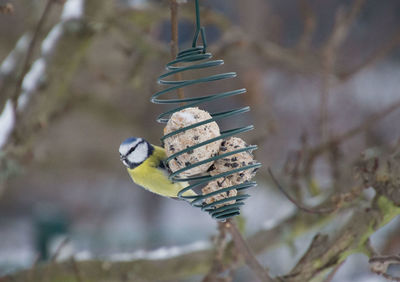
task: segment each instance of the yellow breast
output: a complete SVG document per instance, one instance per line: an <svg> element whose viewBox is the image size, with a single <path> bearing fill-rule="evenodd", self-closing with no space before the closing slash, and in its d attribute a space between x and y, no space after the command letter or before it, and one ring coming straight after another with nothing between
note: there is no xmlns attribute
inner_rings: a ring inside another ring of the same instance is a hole
<svg viewBox="0 0 400 282"><path fill-rule="evenodd" d="M166 170L159 168L159 165L162 160L166 158L164 149L160 147L155 146L154 145L155 149L152 155L140 165L132 170L128 168L128 172L135 183L152 192L162 196L171 197L177 197L178 192L187 186L188 186L188 182L173 182L168 179L168 174ZM197 195L192 190L185 192L184 196Z"/></svg>

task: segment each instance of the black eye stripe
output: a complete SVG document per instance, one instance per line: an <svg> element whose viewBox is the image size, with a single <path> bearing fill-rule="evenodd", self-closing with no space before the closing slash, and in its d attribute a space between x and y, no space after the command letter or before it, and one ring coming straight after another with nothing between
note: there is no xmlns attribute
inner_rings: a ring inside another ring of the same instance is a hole
<svg viewBox="0 0 400 282"><path fill-rule="evenodd" d="M129 155L135 150L137 146L143 143L145 143L145 140L142 140L129 150L125 156L128 157L128 155Z"/></svg>

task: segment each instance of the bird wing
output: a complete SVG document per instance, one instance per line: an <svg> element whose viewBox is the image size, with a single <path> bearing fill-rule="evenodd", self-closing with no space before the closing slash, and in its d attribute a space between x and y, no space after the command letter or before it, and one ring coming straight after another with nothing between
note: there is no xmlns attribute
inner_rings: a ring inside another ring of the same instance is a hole
<svg viewBox="0 0 400 282"><path fill-rule="evenodd" d="M174 198L178 196L178 192L190 184L186 182L173 182L168 178L169 174L166 168L162 168L163 161L166 157L165 151L162 147L154 146L155 148L153 156L149 158L139 166L133 169L132 170L128 169L129 174L135 183L141 186L147 190L162 196L170 197ZM185 196L190 196L197 195L194 191L190 190L182 194Z"/></svg>
<svg viewBox="0 0 400 282"><path fill-rule="evenodd" d="M155 151L154 153L157 157L159 161L157 165L157 168L161 170L166 176L168 179L169 177L169 171L164 162L167 157L165 149L161 147L153 145L155 149ZM192 190L188 190L182 195L185 196L196 196L197 194ZM173 184L179 184L181 185L181 189L180 190L190 185L189 184L188 182L176 182Z"/></svg>
<svg viewBox="0 0 400 282"><path fill-rule="evenodd" d="M179 191L188 186L189 186L189 183L187 182L174 182L170 181L171 184L178 186L178 185L180 186L178 191L174 197L174 198L179 199L177 194L178 194ZM164 167L166 166L160 166L156 168L168 179L169 175L169 171ZM191 189L183 194L185 196L191 196L196 195L198 194L194 193Z"/></svg>

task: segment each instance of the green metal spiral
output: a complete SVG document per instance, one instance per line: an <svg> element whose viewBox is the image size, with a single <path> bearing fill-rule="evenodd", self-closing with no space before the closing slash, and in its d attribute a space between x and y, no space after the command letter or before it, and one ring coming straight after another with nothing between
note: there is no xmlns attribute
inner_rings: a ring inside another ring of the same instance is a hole
<svg viewBox="0 0 400 282"><path fill-rule="evenodd" d="M154 94L151 98L152 102L158 104L178 104L179 106L162 114L158 117L157 121L161 123L167 123L172 114L185 108L197 106L204 103L218 100L245 93L246 89L239 89L197 97L178 98L178 99L167 97L167 95L178 89L193 85L233 78L237 76L235 72L230 72L217 74L190 80L167 80L165 79L178 73L182 73L187 71L203 69L220 66L225 62L222 60L212 60L212 53L207 53L207 46L204 28L200 26L199 0L195 0L196 14L196 30L191 48L179 52L175 60L169 62L166 66L167 72L158 78L158 83L162 85L166 85L166 88ZM240 206L244 205L244 201L249 195L242 193L208 204L205 203L205 199L218 194L236 189L238 192L256 186L256 182L246 182L203 195L191 196L182 196L187 191L196 188L206 186L209 181L242 171L259 168L261 163L254 163L213 176L207 176L179 177L180 173L206 163L245 151L253 151L258 147L254 145L245 148L241 148L231 152L218 155L196 163L191 164L173 173L169 176L172 181L177 182L184 182L189 181L190 185L179 192L177 196L188 201L194 206L208 212L214 219L223 220L240 214ZM244 113L249 111L250 107L244 107L222 112L210 113L212 118L207 120L196 123L163 136L161 139L162 143L167 138L193 128L215 121ZM168 157L166 161L167 165L173 159L180 155L197 148L221 139L225 139L234 135L252 130L254 127L251 125L224 131L217 137L187 148ZM234 204L229 204L219 207L218 205L229 202L235 200ZM196 46L200 35L202 40L202 45ZM184 62L185 66L178 66Z"/></svg>

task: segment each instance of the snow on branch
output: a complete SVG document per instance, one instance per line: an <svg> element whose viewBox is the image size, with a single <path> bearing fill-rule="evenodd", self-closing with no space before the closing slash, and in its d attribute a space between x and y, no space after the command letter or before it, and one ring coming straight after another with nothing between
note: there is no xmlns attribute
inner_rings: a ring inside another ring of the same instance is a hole
<svg viewBox="0 0 400 282"><path fill-rule="evenodd" d="M142 259L151 260L156 260L167 259L179 256L193 252L205 250L209 249L213 245L207 241L199 241L187 245L181 246L164 247L151 251L139 250L135 252L131 253L126 253L114 254L109 257L109 260L114 261L129 261Z"/></svg>
<svg viewBox="0 0 400 282"><path fill-rule="evenodd" d="M82 17L83 16L84 8L84 0L68 0L64 5L64 9L63 9L61 17L61 21L67 21L73 19L78 19Z"/></svg>
<svg viewBox="0 0 400 282"><path fill-rule="evenodd" d="M0 148L5 144L15 124L15 115L14 108L11 101L9 100L8 99L3 110L1 114L0 115Z"/></svg>
<svg viewBox="0 0 400 282"><path fill-rule="evenodd" d="M15 69L18 59L19 58L25 54L28 48L30 40L31 40L31 35L30 33L26 33L20 37L15 46L15 47L10 53L3 61L0 66L0 76L4 76L8 75Z"/></svg>
<svg viewBox="0 0 400 282"><path fill-rule="evenodd" d="M0 76L6 76L15 70L19 57L25 57L25 63L22 72L22 76L21 80L17 82L15 94L11 99L7 101L2 113L0 115L1 126L0 135L0 150L7 142L8 138L16 125L16 113L21 113L26 108L33 93L37 91L40 86L43 82L46 75L46 70L48 62L59 40L64 32L65 25L68 21L82 18L83 14L84 0L67 0L63 8L60 22L53 27L42 42L41 47L41 52L40 57L36 59L32 65L28 69L30 59L38 36L52 4L55 0L49 0L36 28L35 32L32 36L28 33L24 34L18 41L15 47L2 63L0 66Z"/></svg>

